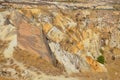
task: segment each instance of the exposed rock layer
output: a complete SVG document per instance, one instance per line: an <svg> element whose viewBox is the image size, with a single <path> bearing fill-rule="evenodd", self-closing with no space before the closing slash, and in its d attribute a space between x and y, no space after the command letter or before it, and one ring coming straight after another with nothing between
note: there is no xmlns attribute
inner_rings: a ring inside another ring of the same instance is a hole
<svg viewBox="0 0 120 80"><path fill-rule="evenodd" d="M120 17L119 4L115 4L107 3L106 2L98 4L90 3L91 4L85 3L70 3L70 4L62 2L62 4L53 2L49 2L45 1L46 5L41 5L37 2L28 3L13 2L11 1L10 3L4 2L0 3L5 6L0 6L3 8L7 7L9 9L0 9L0 19L1 17L0 26L0 38L1 42L0 46L0 53L3 58L1 61L9 61L8 59L12 60L16 62L24 64L27 68L31 68L31 65L33 68L29 70L36 69L32 71L35 71L40 74L43 72L47 74L61 75L64 70L68 73L91 72L106 72L110 69L106 66L108 64L106 63L103 64L98 61L98 57L103 56L105 60L105 61L109 63L109 57L113 59L114 60L115 58L119 58L120 46ZM26 79L31 79L20 74L19 75ZM31 73L28 75L30 76L33 74ZM8 71L6 69L2 71ZM22 67L21 71L24 70ZM110 56L105 56L108 54ZM18 78L20 77L16 76L18 80ZM22 4L26 4L27 5L22 5ZM6 75L8 74L10 73L6 73ZM15 71L17 71L16 68ZM59 71L62 70L62 72ZM19 69L18 72L19 74Z"/></svg>

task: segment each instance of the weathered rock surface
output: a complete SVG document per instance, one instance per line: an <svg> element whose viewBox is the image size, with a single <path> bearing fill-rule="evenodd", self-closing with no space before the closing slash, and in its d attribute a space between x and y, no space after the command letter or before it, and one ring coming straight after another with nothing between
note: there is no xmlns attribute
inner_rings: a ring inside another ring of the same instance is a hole
<svg viewBox="0 0 120 80"><path fill-rule="evenodd" d="M118 63L120 55L120 19L119 0L113 1L104 0L104 1L100 0L96 0L91 3L88 3L92 0L86 0L85 2L81 0L77 3L69 3L64 1L60 2L35 0L33 4L33 0L29 1L25 0L18 1L14 0L8 1L4 2L1 2L0 17L0 65L1 63L0 70L0 75L5 77L9 77L15 75L12 79L19 80L46 80L50 79L54 80L77 80L77 78L66 78L63 76L59 79L56 77L49 78L52 76L46 78L46 75L62 75L68 73L78 73L93 72L91 73L98 72L108 73L114 71L116 75L120 71L113 67L107 67L110 65ZM40 79L40 75L44 75L44 78ZM107 76L107 79L114 79ZM120 65L117 65L117 68L120 67ZM85 77L80 79L86 79ZM100 2L99 4L96 2ZM96 80L95 78L92 80ZM98 58L101 57L103 58Z"/></svg>

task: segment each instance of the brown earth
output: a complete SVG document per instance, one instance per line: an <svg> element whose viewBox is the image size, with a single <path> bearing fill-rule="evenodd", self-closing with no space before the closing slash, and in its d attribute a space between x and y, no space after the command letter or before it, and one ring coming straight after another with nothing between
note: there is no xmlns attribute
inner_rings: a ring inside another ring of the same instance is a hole
<svg viewBox="0 0 120 80"><path fill-rule="evenodd" d="M31 53L24 50L22 50L18 48L17 47L13 55L14 59L15 59L19 62L21 62L29 69L31 67L33 67L37 69L39 74L41 73L39 71L46 73L44 74L53 75L59 75L63 73L63 69L65 69L61 67L61 69L59 69L55 67L51 64L46 61L39 56Z"/></svg>
<svg viewBox="0 0 120 80"><path fill-rule="evenodd" d="M17 48L16 46L12 58L5 58L3 53L4 51L8 46L9 41L4 41L0 40L0 68L1 72L5 72L5 76L3 73L0 74L1 75L0 80L13 80L10 78L8 78L8 76L13 77L16 73L12 75L12 71L15 71L13 70L11 71L11 75L7 75L9 74L9 67L11 70L11 68L16 70L18 77L16 80L20 79L23 80L27 80L31 79L29 77L33 75L32 73L36 73L38 75L33 77L33 79L39 75L39 77L43 73L47 75L47 77L49 76L56 77L57 75L57 78L51 80L61 80L59 79L60 77L58 76L62 75L66 78L72 77L73 78L77 78L74 80L119 80L120 78L120 49L114 47L114 48L107 46L105 46L105 42L102 43L102 48L104 48L102 54L103 55L105 59L105 63L104 64L107 69L107 72L100 72L102 73L94 72L83 72L71 74L70 75L65 72L63 65L56 61L56 65L51 64L52 62L52 58L50 54L51 53L47 42L46 44L46 39L44 39L40 35L45 36L50 30L53 26L57 26L58 30L59 28L62 33L64 33L64 31L61 26L66 26L67 21L69 17L71 18L78 23L77 26L79 26L83 25L82 21L85 22L86 20L85 18L90 18L90 21L87 27L91 27L88 31L89 32L89 30L92 30L91 35L93 31L93 33L97 33L101 32L101 36L100 37L104 39L109 39L111 30L107 29L106 25L101 31L95 28L98 25L97 22L94 22L94 19L98 19L97 16L103 17L103 19L107 25L108 27L110 23L110 25L114 28L117 26L112 23L113 22L118 22L120 15L120 11L104 10L81 10L82 9L76 10L70 10L66 11L58 10L58 16L55 17L51 25L50 23L43 24L43 30L45 34L45 35L42 33L40 29L41 25L38 27L33 19L33 23L29 20L33 17L38 19L37 17L40 12L46 14L46 16L51 15L53 16L51 11L55 11L56 7L52 9L48 7L44 6L41 7L39 7L40 11L37 9L19 9L17 14L16 19L11 21L14 26L18 27L17 32L17 36L18 44ZM75 28L68 29L66 33L68 33L67 40L65 41L61 41L61 46L63 47L62 49L68 50L68 52L76 53L79 50L83 50L83 44L79 42L85 39L89 36L89 33L87 33L87 29L80 33L79 33L79 27ZM90 57L87 57L88 61L93 69L97 69L96 68L100 70L97 64L98 62ZM29 71L27 75L22 73L26 70L27 70ZM87 12L91 11L90 15L87 16L83 15L88 13ZM56 38L58 42L59 42L59 38ZM36 22L41 23L37 21L36 19ZM36 79L39 80L43 80L41 79ZM51 10L50 12L49 9L51 9ZM82 11L85 13L83 14ZM47 79L44 80L48 80L48 77ZM24 77L28 76L27 77L27 78ZM26 6L29 7L31 6ZM13 15L15 14L10 14ZM63 23L62 21L63 18ZM53 41L54 43L54 38ZM74 79L69 79L72 80Z"/></svg>
<svg viewBox="0 0 120 80"><path fill-rule="evenodd" d="M8 78L0 76L0 80L15 80L11 78Z"/></svg>

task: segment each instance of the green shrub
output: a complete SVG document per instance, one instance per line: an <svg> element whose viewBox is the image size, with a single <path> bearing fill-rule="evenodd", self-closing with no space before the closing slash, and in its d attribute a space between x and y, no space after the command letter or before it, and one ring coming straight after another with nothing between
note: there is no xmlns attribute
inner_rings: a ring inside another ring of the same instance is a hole
<svg viewBox="0 0 120 80"><path fill-rule="evenodd" d="M104 56L102 55L98 57L97 60L99 63L104 64L105 62Z"/></svg>

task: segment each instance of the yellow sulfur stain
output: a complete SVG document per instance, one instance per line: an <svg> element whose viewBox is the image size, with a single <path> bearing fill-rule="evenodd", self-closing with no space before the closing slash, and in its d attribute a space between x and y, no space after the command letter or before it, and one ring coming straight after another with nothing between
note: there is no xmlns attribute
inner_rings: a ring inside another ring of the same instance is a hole
<svg viewBox="0 0 120 80"><path fill-rule="evenodd" d="M49 31L52 27L53 26L49 23L45 23L43 26L43 31L46 33L50 32Z"/></svg>

